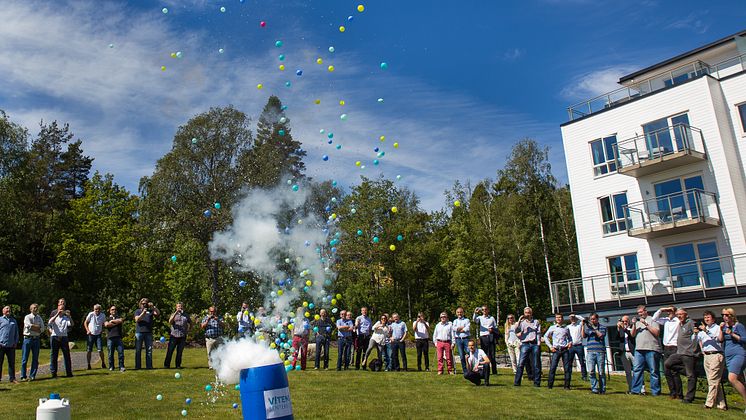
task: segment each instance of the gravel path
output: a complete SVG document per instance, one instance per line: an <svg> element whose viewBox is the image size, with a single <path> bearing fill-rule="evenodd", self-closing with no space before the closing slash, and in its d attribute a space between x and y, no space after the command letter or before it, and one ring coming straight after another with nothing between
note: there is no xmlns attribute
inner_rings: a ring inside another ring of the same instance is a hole
<svg viewBox="0 0 746 420"><path fill-rule="evenodd" d="M85 370L87 367L86 352L76 351L78 352L71 352L71 359L73 367L73 371L80 370ZM42 379L51 375L49 363L43 363L44 361L40 359L40 364L37 371L37 378ZM93 369L100 368L100 358L97 352L92 352L91 363ZM62 353L61 351L58 360L58 376L64 376L65 374L64 363L62 357ZM21 360L18 356L15 361L16 373L16 379L20 381L20 374ZM3 365L3 369L4 373L2 377L2 382L8 381L9 377L6 372L8 367L6 359ZM30 360L28 366L30 369Z"/></svg>

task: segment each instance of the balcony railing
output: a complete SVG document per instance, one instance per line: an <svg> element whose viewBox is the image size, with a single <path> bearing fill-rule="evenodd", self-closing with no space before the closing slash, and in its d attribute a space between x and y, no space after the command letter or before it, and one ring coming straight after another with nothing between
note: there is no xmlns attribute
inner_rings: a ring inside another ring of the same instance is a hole
<svg viewBox="0 0 746 420"><path fill-rule="evenodd" d="M627 217L626 229L629 236L648 237L654 237L669 233L677 233L720 225L720 217L716 194L698 189L691 189L685 191L628 204L624 208L624 213Z"/></svg>
<svg viewBox="0 0 746 420"><path fill-rule="evenodd" d="M746 53L725 60L713 65L709 65L699 60L685 64L669 71L651 77L633 84L612 91L568 107L568 116L571 121L614 106L620 105L628 101L689 80L708 74L719 79L746 69Z"/></svg>
<svg viewBox="0 0 746 420"><path fill-rule="evenodd" d="M658 170L664 170L679 165L705 159L704 142L701 130L685 124L677 124L618 142L613 149L617 162L617 169L618 173L640 176Z"/></svg>
<svg viewBox="0 0 746 420"><path fill-rule="evenodd" d="M746 254L735 255L702 259L632 270L625 270L609 274L562 280L552 282L551 292L557 309L561 306L568 306L571 312L574 306L592 304L595 310L598 304L605 303L620 307L624 306L624 301L632 299L642 300L647 304L650 297L668 296L669 301L681 300L684 293L696 292L704 298L726 289L735 289L736 293L746 292L743 276L737 280L735 269L737 264L739 268L746 264Z"/></svg>

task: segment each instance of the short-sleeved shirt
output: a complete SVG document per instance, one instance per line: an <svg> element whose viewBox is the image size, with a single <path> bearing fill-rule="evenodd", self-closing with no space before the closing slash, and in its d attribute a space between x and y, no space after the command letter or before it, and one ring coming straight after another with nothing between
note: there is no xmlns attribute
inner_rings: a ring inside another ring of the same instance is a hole
<svg viewBox="0 0 746 420"><path fill-rule="evenodd" d="M86 317L85 323L87 324L89 330L91 335L100 335L103 330L103 324L106 318L105 314L101 312L97 315L94 311L90 311Z"/></svg>
<svg viewBox="0 0 746 420"><path fill-rule="evenodd" d="M657 328L661 328L653 319L651 315L644 319L649 326L645 326L639 319L636 323L637 332L635 337L636 349L638 351L652 351L661 352L661 347L660 342L657 337L652 334L649 329L651 325Z"/></svg>
<svg viewBox="0 0 746 420"><path fill-rule="evenodd" d="M122 336L122 325L121 323L111 327L107 327L107 338L111 339L114 338L118 338ZM116 320L119 320L123 319L117 314L113 315L108 315L106 320L109 322Z"/></svg>
<svg viewBox="0 0 746 420"><path fill-rule="evenodd" d="M722 343L718 341L717 337L720 335L721 330L718 324L714 323L708 326L707 326L705 330L700 330L700 331L697 337L701 344L702 350L704 352L716 352L723 353Z"/></svg>
<svg viewBox="0 0 746 420"><path fill-rule="evenodd" d="M338 330L338 337L340 338L344 338L351 337L352 333L352 329L341 330L340 327L352 327L354 326L354 322L350 319L351 320L345 319L340 319L336 321L336 325Z"/></svg>
<svg viewBox="0 0 746 420"><path fill-rule="evenodd" d="M428 324L423 321L417 322L416 320L413 324L413 328L415 339L419 340L423 339L427 340L429 337Z"/></svg>
<svg viewBox="0 0 746 420"><path fill-rule="evenodd" d="M405 336L407 332L407 328L406 323L400 320L400 321L391 323L391 332L392 330L391 336L392 340L399 341Z"/></svg>
<svg viewBox="0 0 746 420"><path fill-rule="evenodd" d="M358 335L369 335L371 332L372 323L370 319L366 316L361 315L356 318L357 327L357 331L356 331Z"/></svg>
<svg viewBox="0 0 746 420"><path fill-rule="evenodd" d="M223 330L221 325L222 317L212 318L212 320L209 315L203 318L202 323L208 322L205 328L205 337L208 338L215 339L221 337L223 334Z"/></svg>
<svg viewBox="0 0 746 420"><path fill-rule="evenodd" d="M589 352L605 352L605 341L607 330L606 326L600 324L596 327L592 327L589 325L585 327L586 340L586 350ZM601 334L600 338L596 332L596 331Z"/></svg>
<svg viewBox="0 0 746 420"><path fill-rule="evenodd" d="M146 314L137 322L136 327L136 333L152 333L153 326L154 322L153 311L151 310L146 310ZM145 309L139 308L134 313L135 317L139 316L143 311Z"/></svg>
<svg viewBox="0 0 746 420"><path fill-rule="evenodd" d="M173 318L171 325L170 335L177 338L186 337L188 329L192 322L191 319L187 313L183 313L179 314L177 313Z"/></svg>
<svg viewBox="0 0 746 420"><path fill-rule="evenodd" d="M48 325L51 330L51 336L56 337L67 337L69 329L71 325L71 321L69 317L65 315L61 315L53 320L52 321L50 317L50 322L48 322ZM53 312L56 314L56 311Z"/></svg>
<svg viewBox="0 0 746 420"><path fill-rule="evenodd" d="M482 361L483 361L486 354L482 349L476 349L476 352L469 352L467 357L467 361L468 365L472 368L477 365ZM483 369L484 365L479 365L479 370Z"/></svg>
<svg viewBox="0 0 746 420"><path fill-rule="evenodd" d="M731 334L726 334L723 328L723 337L724 353L726 358L738 355L746 356L746 348L744 347L746 344L746 327L739 322L738 322L731 327L732 331L741 338L738 342L734 340Z"/></svg>

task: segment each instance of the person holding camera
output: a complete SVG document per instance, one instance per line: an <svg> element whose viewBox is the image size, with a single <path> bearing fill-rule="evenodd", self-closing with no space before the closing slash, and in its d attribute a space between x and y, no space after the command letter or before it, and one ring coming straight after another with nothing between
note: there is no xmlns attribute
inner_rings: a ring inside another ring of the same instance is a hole
<svg viewBox="0 0 746 420"><path fill-rule="evenodd" d="M631 334L635 339L635 353L633 371L633 384L631 394L640 395L644 382L644 370L647 369L650 374L650 388L652 396L658 396L661 392L660 371L659 371L661 352L660 342L658 338L660 334L660 330L658 325L649 314L645 306L640 304L637 309L638 318L632 320L632 327Z"/></svg>
<svg viewBox="0 0 746 420"><path fill-rule="evenodd" d="M564 319L562 313L555 313L555 324L549 327L543 338L551 353L551 363L548 378L548 388L552 389L554 382L556 371L560 360L562 360L564 373L564 389L570 389L571 377L571 367L569 354L569 350L572 345L568 329L563 323Z"/></svg>
<svg viewBox="0 0 746 420"><path fill-rule="evenodd" d="M413 323L413 328L417 354L417 361L418 371L422 371L422 365L421 363L422 357L424 354L425 366L425 370L429 372L429 323L425 320L423 312L419 312L416 319Z"/></svg>
<svg viewBox="0 0 746 420"><path fill-rule="evenodd" d="M727 407L721 383L725 367L723 351L723 335L719 325L715 321L715 314L708 310L703 312L703 320L702 324L694 329L701 349L703 354L704 362L703 364L708 384L708 393L704 404L705 408L717 408L725 411Z"/></svg>
<svg viewBox="0 0 746 420"><path fill-rule="evenodd" d="M489 314L489 309L485 304L484 306L475 308L473 316L474 321L479 325L479 332L480 348L484 350L491 363L492 374L497 374L497 362L495 356L496 340L498 332L497 323L494 317Z"/></svg>
<svg viewBox="0 0 746 420"><path fill-rule="evenodd" d="M48 325L50 336L50 371L53 379L57 377L59 351L61 350L63 354L63 359L67 377L73 377L73 372L69 344L68 333L73 324L70 311L66 309L66 302L64 298L58 300L57 308L51 312Z"/></svg>
<svg viewBox="0 0 746 420"><path fill-rule="evenodd" d="M574 313L570 313L569 316L570 323L568 324L568 328L572 341L572 345L570 349L570 364L575 363L576 357L580 367L581 375L581 379L584 381L588 381L587 369L585 355L585 349L583 335L584 323L585 319L581 316Z"/></svg>
<svg viewBox="0 0 746 420"><path fill-rule="evenodd" d="M139 303L139 307L134 314L134 318L136 322L135 339L135 369L141 369L141 354L143 346L145 347L145 360L147 369L153 369L152 360L153 330L154 318L159 316L160 313L153 303L146 298L142 298Z"/></svg>
<svg viewBox="0 0 746 420"><path fill-rule="evenodd" d="M586 347L588 354L588 370L590 375L591 393L604 395L606 392L606 348L605 341L607 330L605 326L599 323L599 318L598 314L594 313L590 315L590 322L587 322L584 332L586 339Z"/></svg>
<svg viewBox="0 0 746 420"><path fill-rule="evenodd" d="M657 322L662 328L662 339L663 351L662 356L664 368L664 375L669 388L670 399L683 399L682 389L677 387L678 375L666 367L666 363L671 356L677 353L677 342L680 324L679 320L675 315L678 309L674 306L659 308L653 315L653 320Z"/></svg>
<svg viewBox="0 0 746 420"><path fill-rule="evenodd" d="M625 315L617 321L617 328L620 344L621 360L624 369L628 387L628 394L632 389L632 368L634 360L635 342L634 338L631 334L632 328L629 315Z"/></svg>
<svg viewBox="0 0 746 420"><path fill-rule="evenodd" d="M192 325L192 321L188 314L184 312L183 306L183 302L178 302L175 307L175 310L169 318L170 330L170 334L166 357L164 363L164 368L170 368L171 359L175 348L176 352L175 367L181 369L182 356L186 341L187 334Z"/></svg>
<svg viewBox="0 0 746 420"><path fill-rule="evenodd" d="M240 309L236 316L237 320L237 332L239 337L251 336L254 326L253 320L251 319L251 315L248 309L249 307L248 302L243 302Z"/></svg>
<svg viewBox="0 0 746 420"><path fill-rule="evenodd" d="M525 367L530 364L532 368L534 387L540 387L541 377L541 358L540 349L541 329L539 321L533 318L531 307L525 307L523 314L513 328L519 340L521 340L520 357L514 380L514 386L520 386Z"/></svg>
<svg viewBox="0 0 746 420"><path fill-rule="evenodd" d="M122 373L125 371L124 362L124 348L122 338L122 331L123 319L117 312L117 307L112 305L109 309L109 314L103 326L107 329L107 342L109 365L109 370L114 371L114 351L116 348L118 355L119 369Z"/></svg>
<svg viewBox="0 0 746 420"><path fill-rule="evenodd" d="M217 310L215 306L210 306L208 309L208 313L203 319L201 323L201 328L205 330L206 351L208 356L208 368L213 370L212 362L210 356L211 352L220 345L220 341L223 334L223 329L225 325L222 317L217 314Z"/></svg>
<svg viewBox="0 0 746 420"><path fill-rule="evenodd" d="M737 321L735 312L733 308L728 307L722 310L723 321L720 326L723 336L725 362L728 373L728 379L732 386L742 397L746 403L746 388L744 385L744 379L743 372L746 365L746 327Z"/></svg>

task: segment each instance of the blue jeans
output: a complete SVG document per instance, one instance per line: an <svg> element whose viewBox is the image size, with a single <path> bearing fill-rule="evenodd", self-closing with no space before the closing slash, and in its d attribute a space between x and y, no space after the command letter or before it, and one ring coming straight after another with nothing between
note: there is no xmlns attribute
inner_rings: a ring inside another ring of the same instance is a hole
<svg viewBox="0 0 746 420"><path fill-rule="evenodd" d="M520 356L514 380L514 385L519 386L521 383L524 368L527 364L531 364L534 384L536 386L540 386L541 378L541 364L540 345L528 343L522 343L520 349Z"/></svg>
<svg viewBox="0 0 746 420"><path fill-rule="evenodd" d="M91 334L87 335L87 352L92 352L93 350L94 344L95 346L97 351L101 352L103 350L101 334L95 335L89 335Z"/></svg>
<svg viewBox="0 0 746 420"><path fill-rule="evenodd" d="M324 356L324 368L328 368L329 358L329 338L323 336L317 333L316 338L316 349L315 364L315 368L321 368L320 363L321 359L320 358L323 350Z"/></svg>
<svg viewBox="0 0 746 420"><path fill-rule="evenodd" d="M569 349L570 355L570 364L572 368L576 356L578 360L581 368L581 376L583 380L587 380L587 376L588 377L586 364L584 347L582 344L574 345Z"/></svg>
<svg viewBox="0 0 746 420"><path fill-rule="evenodd" d="M468 353L468 343L471 338L467 337L465 338L456 338L455 343L460 359L462 368L462 372L467 372L466 361L466 356Z"/></svg>
<svg viewBox="0 0 746 420"><path fill-rule="evenodd" d="M606 359L606 353L597 351L589 351L587 356L588 356L587 362L588 366L587 369L590 374L591 391L594 393L605 393L606 391L605 363ZM599 378L597 381L597 373Z"/></svg>
<svg viewBox="0 0 746 420"><path fill-rule="evenodd" d="M392 357L391 350L391 343L386 343L383 347L384 369L387 370L391 370L392 366L391 357Z"/></svg>
<svg viewBox="0 0 746 420"><path fill-rule="evenodd" d="M31 338L24 338L22 346L21 380L26 378L28 357L30 352L32 355L31 368L29 374L29 378L35 378L37 371L40 346L40 341L39 337L35 337Z"/></svg>
<svg viewBox="0 0 746 420"><path fill-rule="evenodd" d="M661 387L659 371L660 353L650 350L636 350L634 355L633 376L631 393L635 394L639 394L644 383L644 370L647 369L650 374L650 382L651 394L655 396L660 395Z"/></svg>
<svg viewBox="0 0 746 420"><path fill-rule="evenodd" d="M135 333L135 369L141 369L141 355L142 347L144 344L145 350L146 369L153 369L152 360L152 349L153 337L152 333L147 333L143 332L141 333Z"/></svg>
<svg viewBox="0 0 746 420"><path fill-rule="evenodd" d="M120 369L124 367L124 348L123 343L121 337L112 337L107 339L108 356L109 364L110 368L114 368L114 351L116 347L118 355L118 360Z"/></svg>
<svg viewBox="0 0 746 420"><path fill-rule="evenodd" d="M407 368L407 363L405 349L405 343L402 341L393 341L390 343L391 359L391 364L390 369L396 371L400 370L402 367L405 371ZM399 357L400 353L402 358L400 363Z"/></svg>
<svg viewBox="0 0 746 420"><path fill-rule="evenodd" d="M351 337L343 337L338 339L338 352L337 369L348 368L350 363L351 351L352 342Z"/></svg>
<svg viewBox="0 0 746 420"><path fill-rule="evenodd" d="M548 387L552 388L554 384L555 373L561 359L564 372L564 388L570 388L572 367L570 360L570 354L568 349L557 349L555 352L551 353L551 363L548 378Z"/></svg>

